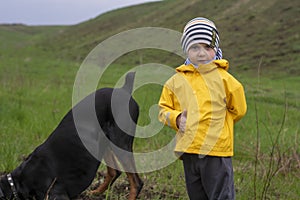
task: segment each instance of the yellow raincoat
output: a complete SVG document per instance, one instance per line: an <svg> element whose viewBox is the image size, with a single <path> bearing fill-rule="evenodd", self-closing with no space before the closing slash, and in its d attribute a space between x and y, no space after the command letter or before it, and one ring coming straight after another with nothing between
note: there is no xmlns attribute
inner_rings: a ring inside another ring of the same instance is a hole
<svg viewBox="0 0 300 200"><path fill-rule="evenodd" d="M229 65L228 60L216 60L210 63L198 66L200 68L195 68L192 64L188 65L182 65L176 68L177 73L170 78L164 85L159 102L160 111L159 112L159 120L177 131L175 152L182 153L187 153L225 157L229 156L233 156L233 140L234 124L246 114L246 103L243 86L231 75L227 72ZM176 124L176 119L185 108L187 111L187 118L185 132L180 132Z"/></svg>

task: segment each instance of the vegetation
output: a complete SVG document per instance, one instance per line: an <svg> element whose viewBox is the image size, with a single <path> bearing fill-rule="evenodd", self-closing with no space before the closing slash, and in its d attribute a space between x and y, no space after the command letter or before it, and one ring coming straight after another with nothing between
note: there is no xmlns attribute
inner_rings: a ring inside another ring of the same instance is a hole
<svg viewBox="0 0 300 200"><path fill-rule="evenodd" d="M247 115L236 125L234 167L237 199L297 199L300 195L299 189L300 183L299 124L300 114L299 110L300 62L298 54L300 50L299 35L299 1L259 0L213 1L195 0L187 1L181 0L149 3L108 12L94 19L72 26L29 26L18 24L0 26L0 173L13 170L33 149L44 141L71 107L74 81L81 64L92 49L104 40L123 31L146 26L167 28L179 31L188 20L196 16L205 16L215 21L220 33L224 57L229 60L231 65L230 72L242 82L245 87L248 105ZM187 199L184 182L184 176L181 161L177 161L162 169L140 174L146 185L141 194L141 199ZM141 64L158 63L174 67L183 62L182 58L174 54L153 49L145 49L130 52L116 60L110 67L99 85L114 86L126 70ZM153 119L148 115L150 107L157 103L162 86L148 84L138 89L133 93L141 108L139 126L147 125ZM164 127L159 133L147 139L136 138L134 147L136 152L148 152L158 149L168 143L174 137L174 132ZM125 199L128 184L124 174L103 198ZM103 165L98 171L105 170Z"/></svg>

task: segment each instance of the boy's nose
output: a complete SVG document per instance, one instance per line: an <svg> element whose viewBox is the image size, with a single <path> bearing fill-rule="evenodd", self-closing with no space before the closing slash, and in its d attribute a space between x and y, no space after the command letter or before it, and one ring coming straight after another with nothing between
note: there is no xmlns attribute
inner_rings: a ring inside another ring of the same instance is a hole
<svg viewBox="0 0 300 200"><path fill-rule="evenodd" d="M207 54L206 50L202 47L200 47L198 53L199 56L206 56Z"/></svg>

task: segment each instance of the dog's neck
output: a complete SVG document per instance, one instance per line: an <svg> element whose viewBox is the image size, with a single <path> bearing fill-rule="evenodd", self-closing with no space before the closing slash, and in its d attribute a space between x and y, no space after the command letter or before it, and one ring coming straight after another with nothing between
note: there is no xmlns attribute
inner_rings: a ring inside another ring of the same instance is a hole
<svg viewBox="0 0 300 200"><path fill-rule="evenodd" d="M6 175L1 177L0 182L0 199L13 199L20 200L20 198L17 191L16 186L13 179L11 174L10 173Z"/></svg>
<svg viewBox="0 0 300 200"><path fill-rule="evenodd" d="M1 188L1 185L0 188L0 199L4 199L5 197L3 192Z"/></svg>
<svg viewBox="0 0 300 200"><path fill-rule="evenodd" d="M1 176L0 181L0 199L10 199L8 198L12 195L9 184L7 180L6 175L2 175L4 176Z"/></svg>

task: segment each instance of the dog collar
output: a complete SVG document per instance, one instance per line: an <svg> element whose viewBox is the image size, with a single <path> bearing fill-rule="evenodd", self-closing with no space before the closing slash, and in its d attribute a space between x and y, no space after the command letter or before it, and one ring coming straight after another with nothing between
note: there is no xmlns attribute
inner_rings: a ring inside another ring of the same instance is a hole
<svg viewBox="0 0 300 200"><path fill-rule="evenodd" d="M17 191L12 178L11 174L9 174L11 173L7 174L7 179L12 191L13 195L14 195L14 199L19 200L21 199L19 197Z"/></svg>

